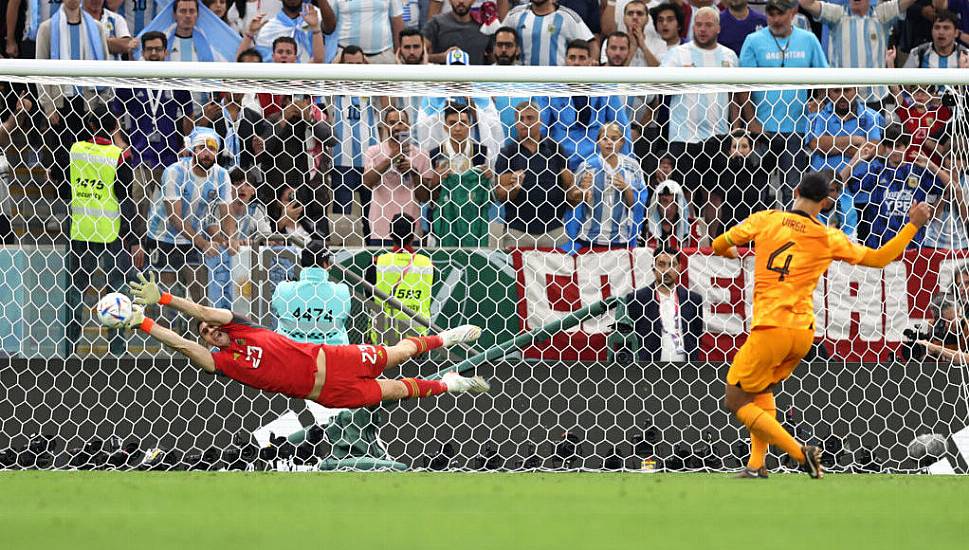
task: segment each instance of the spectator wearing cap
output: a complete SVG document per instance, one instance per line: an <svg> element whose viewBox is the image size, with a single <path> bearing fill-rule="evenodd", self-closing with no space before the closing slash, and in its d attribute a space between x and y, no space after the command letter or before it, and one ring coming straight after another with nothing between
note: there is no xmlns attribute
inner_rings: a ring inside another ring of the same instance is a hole
<svg viewBox="0 0 969 550"><path fill-rule="evenodd" d="M205 231L204 223L214 210L225 225L222 234L235 234L234 223L226 214L231 195L231 187L228 172L216 163L221 146L220 138L212 129L198 127L185 141L190 155L168 166L163 173L161 186L155 190L149 212L146 245L149 251L151 267L160 273L166 284L173 285L177 275L186 286L195 301L202 300L205 286L205 271L200 268L203 255L211 257L221 254L218 242L212 240Z"/></svg>
<svg viewBox="0 0 969 550"><path fill-rule="evenodd" d="M741 96L742 116L736 120L738 125L744 124L750 133L763 138L763 163L768 172L780 171L781 181L778 190L778 197L783 205L787 205L807 163L803 144L808 128L808 89L751 92L747 102L745 94ZM741 51L740 66L790 69L829 66L818 40L812 33L792 26L798 5L795 0L768 0L767 7L768 27L747 36Z"/></svg>
<svg viewBox="0 0 969 550"><path fill-rule="evenodd" d="M284 281L277 285L271 300L271 308L278 321L277 332L297 341L331 345L346 345L350 343L346 327L351 308L351 293L347 284L330 281L329 270L332 264L332 255L321 241L313 240L302 250L300 262L301 269L298 281Z"/></svg>
<svg viewBox="0 0 969 550"><path fill-rule="evenodd" d="M481 31L481 24L472 19L470 12L473 0L449 0L452 10L448 13L441 14L434 17L423 26L422 33L428 42L428 62L433 63L444 64L447 54L451 51L460 49L467 53L471 65L486 65L485 53L490 37Z"/></svg>
<svg viewBox="0 0 969 550"><path fill-rule="evenodd" d="M875 5L869 0L847 0L846 4L816 0L800 0L800 6L816 20L821 21L828 30L827 57L831 66L842 68L882 68L885 64L885 57L892 26L916 0L889 0ZM859 95L862 102L878 107L889 91L884 85L859 89Z"/></svg>
<svg viewBox="0 0 969 550"><path fill-rule="evenodd" d="M516 29L521 37L522 61L523 65L566 65L567 46L575 40L594 41L595 36L577 13L566 7L562 7L552 0L531 0L530 2L519 5L509 11L502 24ZM598 53L598 44L592 49Z"/></svg>
<svg viewBox="0 0 969 550"><path fill-rule="evenodd" d="M140 247L140 236L132 232L132 221L138 213L128 195L132 179L132 170L126 159L127 153L113 144L112 137L118 130L118 120L102 105L98 105L84 118L84 128L77 129L80 140L71 146L69 172L72 200L70 206L70 242L67 262L70 284L66 298L68 313L66 353L72 354L74 345L80 343L82 295L90 287L92 274L99 268L106 273L109 290L121 291L132 264L132 255L140 268L143 257ZM120 331L116 331L111 343L111 352L118 354L123 353L125 348Z"/></svg>
<svg viewBox="0 0 969 550"><path fill-rule="evenodd" d="M530 101L523 101L516 106L517 121L515 125L516 139L505 144L498 156L495 168L497 179L495 189L496 198L504 206L506 227L501 243L502 247L542 247L553 248L566 244L568 239L563 225L566 207L566 192L572 187L573 175L568 169L566 159L559 151L559 146L545 135L540 116L540 105Z"/></svg>

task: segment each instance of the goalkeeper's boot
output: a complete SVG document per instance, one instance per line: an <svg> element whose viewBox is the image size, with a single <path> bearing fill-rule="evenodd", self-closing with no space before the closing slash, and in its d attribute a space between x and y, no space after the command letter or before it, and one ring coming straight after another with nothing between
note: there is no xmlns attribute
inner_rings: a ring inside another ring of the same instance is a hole
<svg viewBox="0 0 969 550"><path fill-rule="evenodd" d="M745 467L738 473L735 477L739 479L769 479L769 472L765 466L755 470Z"/></svg>
<svg viewBox="0 0 969 550"><path fill-rule="evenodd" d="M452 371L443 375L442 380L447 387L448 393L467 393L478 394L490 391L490 385L482 376L464 377L457 373Z"/></svg>
<svg viewBox="0 0 969 550"><path fill-rule="evenodd" d="M459 343L473 342L479 338L481 334L481 328L473 325L462 325L442 332L438 335L442 340L444 348L449 347Z"/></svg>
<svg viewBox="0 0 969 550"><path fill-rule="evenodd" d="M805 445L801 447L801 449L805 457L805 462L801 465L801 469L809 475L813 479L822 479L824 474L821 462L821 449L816 446Z"/></svg>

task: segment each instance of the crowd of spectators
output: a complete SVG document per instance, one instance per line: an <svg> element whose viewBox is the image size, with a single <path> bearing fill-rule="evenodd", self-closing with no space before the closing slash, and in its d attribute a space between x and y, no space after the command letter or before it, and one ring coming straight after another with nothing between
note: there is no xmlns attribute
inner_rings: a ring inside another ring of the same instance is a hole
<svg viewBox="0 0 969 550"><path fill-rule="evenodd" d="M949 136L956 112L953 95L940 86L882 87L620 96L393 98L378 95L326 97L52 85L7 87L4 134L13 120L64 202L70 201L69 152L88 111L106 105L122 122L112 137L134 172L130 188L132 229L142 240L135 264L170 268L207 264L213 273L222 257L263 231L340 244L388 245L390 221L403 213L415 220L415 233L425 246L513 246L567 247L702 246L755 210L788 205L795 182L807 169L828 173L841 191L837 207L824 220L873 247L893 236L913 200L939 204L937 219L914 241L916 246L966 247L965 164L951 161ZM545 65L629 67L858 67L969 67L969 0L816 1L774 0L752 7L744 0L669 0L560 0L428 0L199 1L71 0L55 3L8 0L2 15L6 56L44 59L378 64Z"/></svg>

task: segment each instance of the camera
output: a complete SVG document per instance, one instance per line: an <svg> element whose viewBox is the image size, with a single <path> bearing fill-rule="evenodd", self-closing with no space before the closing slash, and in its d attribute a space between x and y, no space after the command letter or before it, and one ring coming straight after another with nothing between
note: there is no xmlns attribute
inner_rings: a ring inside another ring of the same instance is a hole
<svg viewBox="0 0 969 550"><path fill-rule="evenodd" d="M933 334L927 333L921 333L912 329L906 329L902 331L906 339L900 346L900 350L903 357L906 361L916 361L924 359L926 352L925 346L915 342L918 340L930 340Z"/></svg>

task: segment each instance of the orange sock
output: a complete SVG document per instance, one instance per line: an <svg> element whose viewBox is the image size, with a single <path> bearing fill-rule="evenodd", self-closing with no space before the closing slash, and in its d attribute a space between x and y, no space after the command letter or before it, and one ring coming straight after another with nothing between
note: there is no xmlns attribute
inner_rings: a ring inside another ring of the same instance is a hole
<svg viewBox="0 0 969 550"><path fill-rule="evenodd" d="M750 455L747 466L750 470L757 470L764 467L766 456L768 449L768 442L757 434L751 432L751 438ZM753 403L760 407L764 413L772 418L776 418L776 407L773 393L761 393L754 396Z"/></svg>
<svg viewBox="0 0 969 550"><path fill-rule="evenodd" d="M428 397L441 394L447 392L447 387L443 382L435 380L429 380L410 378L404 378L400 380L404 383L407 390L407 398L422 397Z"/></svg>
<svg viewBox="0 0 969 550"><path fill-rule="evenodd" d="M775 445L790 455L799 462L803 463L805 458L800 445L781 425L775 418L768 414L756 404L752 402L745 405L738 410L736 416L750 431L752 435L756 434L769 444Z"/></svg>

